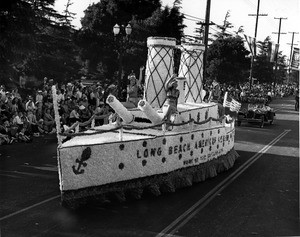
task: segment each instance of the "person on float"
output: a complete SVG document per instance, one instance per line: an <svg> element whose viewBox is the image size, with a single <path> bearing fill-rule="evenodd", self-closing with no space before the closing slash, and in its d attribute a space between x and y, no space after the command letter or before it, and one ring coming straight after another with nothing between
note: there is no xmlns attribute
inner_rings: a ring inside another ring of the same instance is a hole
<svg viewBox="0 0 300 237"><path fill-rule="evenodd" d="M177 80L178 78L176 74L174 74L166 81L165 85L166 91L166 96L167 98L163 106L163 111L165 115L164 119L168 122L170 122L171 115L176 113L177 112L177 108L178 100L180 93L178 89L177 90L178 85Z"/></svg>
<svg viewBox="0 0 300 237"><path fill-rule="evenodd" d="M221 89L219 84L216 78L214 78L212 83L211 86L212 87L211 90L210 100L208 100L216 103L218 103L219 102L221 94Z"/></svg>
<svg viewBox="0 0 300 237"><path fill-rule="evenodd" d="M221 96L221 88L219 83L216 77L213 79L211 92L209 102L214 102L218 104L218 109L219 117L222 117L225 113L225 108L223 106L221 100L220 102Z"/></svg>
<svg viewBox="0 0 300 237"><path fill-rule="evenodd" d="M143 65L140 69L139 78L138 80L133 72L128 76L129 84L127 87L127 102L131 103L136 107L138 103L140 98L139 97L139 90L141 90L141 86L142 74L144 69Z"/></svg>

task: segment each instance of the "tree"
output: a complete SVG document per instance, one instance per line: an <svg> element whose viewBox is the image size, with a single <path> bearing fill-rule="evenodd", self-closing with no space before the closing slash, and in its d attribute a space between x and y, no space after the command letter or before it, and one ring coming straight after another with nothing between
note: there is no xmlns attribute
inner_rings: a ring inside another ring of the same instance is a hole
<svg viewBox="0 0 300 237"><path fill-rule="evenodd" d="M211 43L208 49L207 56L207 63L206 70L208 81L209 81L215 78L222 82L232 82L236 83L246 81L248 76L250 64L250 59L248 56L250 52L245 49L243 40L239 35L239 33L243 32L243 26L239 27L239 29L234 35L227 30L233 27L233 26L228 20L230 16L230 12L228 11L225 16L225 18L222 25L215 25L220 30L212 36L216 39Z"/></svg>
<svg viewBox="0 0 300 237"><path fill-rule="evenodd" d="M231 36L225 38L221 37L214 41L210 46L208 50L207 59L208 64L207 71L210 79L217 78L221 82L241 82L246 80L248 75L248 70L250 63L250 59L246 56L250 53L245 49L243 39L239 36Z"/></svg>
<svg viewBox="0 0 300 237"><path fill-rule="evenodd" d="M270 50L269 48L272 43L269 36L267 37L266 37L264 41L259 41L257 42L257 46L259 50L253 66L253 77L257 78L261 83L270 83L274 82L275 78L275 72L274 68L275 64L274 62L270 62ZM282 54L282 52L279 52L277 62L278 68L276 76L277 78L277 82L284 82L282 81L286 78L285 63L285 58Z"/></svg>
<svg viewBox="0 0 300 237"><path fill-rule="evenodd" d="M110 83L115 83L121 77L117 73L119 68L118 53L121 49L124 51L122 63L125 74L129 74L132 70L137 71L140 66L145 65L147 57L147 52L146 39L150 36L155 36L174 37L179 40L183 35L183 16L180 12L180 5L181 1L175 0L172 8L166 7L162 9L160 1L158 0L137 1L131 0L103 0L98 3L92 5L88 7L82 20L82 27L76 35L76 42L81 49L80 56L83 61L89 61L88 73L90 77L103 81L107 78ZM117 24L126 26L127 22L131 24L133 30L127 41L120 45L120 41L117 41L112 32L113 26ZM96 70L101 63L102 73ZM122 80L125 84L127 80Z"/></svg>
<svg viewBox="0 0 300 237"><path fill-rule="evenodd" d="M75 55L76 48L72 40L74 29L68 24L70 15L59 15L53 8L54 0L14 0L12 1L1 1L0 8L0 18L1 24L0 29L1 33L0 46L0 78L4 81L11 76L16 82L20 74L24 73L28 75L34 75L39 78L46 76L53 77L58 80L75 73L78 70Z"/></svg>
<svg viewBox="0 0 300 237"><path fill-rule="evenodd" d="M230 37L231 35L231 33L228 33L228 29L234 28L233 27L232 22L231 24L228 20L230 16L230 11L227 11L226 16L225 14L225 18L223 22L223 25L217 25L216 23L216 26L219 31L216 31L218 32L212 35L217 39Z"/></svg>

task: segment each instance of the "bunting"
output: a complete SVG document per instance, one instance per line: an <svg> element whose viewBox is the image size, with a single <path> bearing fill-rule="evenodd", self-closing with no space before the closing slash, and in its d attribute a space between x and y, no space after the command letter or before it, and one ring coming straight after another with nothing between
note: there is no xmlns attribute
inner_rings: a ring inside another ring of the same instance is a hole
<svg viewBox="0 0 300 237"><path fill-rule="evenodd" d="M274 62L277 57L278 52L279 48L279 44L274 44L273 42L269 42L268 45L268 57L270 58L270 62Z"/></svg>
<svg viewBox="0 0 300 237"><path fill-rule="evenodd" d="M291 68L297 70L299 69L299 48L294 47L291 62Z"/></svg>
<svg viewBox="0 0 300 237"><path fill-rule="evenodd" d="M256 39L247 35L244 34L245 39L249 48L250 52L252 56L256 57Z"/></svg>

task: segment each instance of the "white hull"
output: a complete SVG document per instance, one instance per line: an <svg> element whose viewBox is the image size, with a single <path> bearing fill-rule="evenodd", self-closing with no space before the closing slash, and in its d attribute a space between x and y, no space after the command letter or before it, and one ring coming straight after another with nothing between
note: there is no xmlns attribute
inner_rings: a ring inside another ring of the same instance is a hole
<svg viewBox="0 0 300 237"><path fill-rule="evenodd" d="M89 134L96 131L86 131L88 135L75 137L58 147L58 156L60 187L61 191L67 191L99 186L163 174L208 162L228 153L234 146L234 140L235 132L234 123L228 124L212 121L201 125L191 123L184 126L174 127L172 131L164 131L157 129L140 129L123 130L122 141L120 141L120 134L117 130L99 134ZM206 116L217 117L217 105L198 106L194 105L190 110L186 110L179 113L181 120L189 121L185 118L199 119L204 122ZM105 125L100 127L103 130L109 130L114 128L114 125ZM84 152L88 155L84 158L81 157Z"/></svg>

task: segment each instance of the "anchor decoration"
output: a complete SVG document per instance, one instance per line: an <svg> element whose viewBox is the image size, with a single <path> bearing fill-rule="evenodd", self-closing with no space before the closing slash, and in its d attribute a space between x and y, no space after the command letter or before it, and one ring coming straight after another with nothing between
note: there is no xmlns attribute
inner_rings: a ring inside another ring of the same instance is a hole
<svg viewBox="0 0 300 237"><path fill-rule="evenodd" d="M81 155L81 159L76 158L76 163L78 163L78 165L76 168L74 164L72 167L74 174L79 175L77 174L82 174L84 173L84 169L81 169L82 166L85 167L87 166L87 163L84 161L86 161L90 158L91 154L91 149L90 147L86 147L88 148L84 149Z"/></svg>

